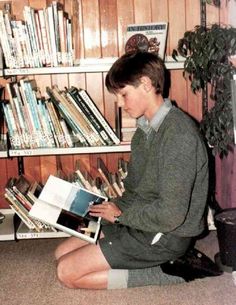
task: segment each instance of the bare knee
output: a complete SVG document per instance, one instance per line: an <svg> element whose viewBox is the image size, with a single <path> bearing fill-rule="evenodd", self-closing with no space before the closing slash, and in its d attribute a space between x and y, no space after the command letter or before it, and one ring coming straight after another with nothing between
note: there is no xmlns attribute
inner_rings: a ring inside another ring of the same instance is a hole
<svg viewBox="0 0 236 305"><path fill-rule="evenodd" d="M65 254L65 250L64 252L61 246L62 245L59 245L54 252L54 256L56 260L60 260L58 259Z"/></svg>
<svg viewBox="0 0 236 305"><path fill-rule="evenodd" d="M60 282L65 286L69 288L76 288L75 284L74 283L74 279L75 281L73 274L68 270L68 266L67 265L63 260L59 260L57 266L57 277Z"/></svg>

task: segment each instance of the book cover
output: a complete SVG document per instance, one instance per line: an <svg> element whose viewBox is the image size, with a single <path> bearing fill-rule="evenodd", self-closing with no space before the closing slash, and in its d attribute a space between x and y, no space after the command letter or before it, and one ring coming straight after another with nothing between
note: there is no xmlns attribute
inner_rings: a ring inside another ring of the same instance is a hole
<svg viewBox="0 0 236 305"><path fill-rule="evenodd" d="M89 216L89 206L93 204L97 204L107 200L107 198L89 191L74 184L54 176L50 175L39 196L29 213L31 217L35 218L71 235L78 237L91 243L96 243L100 229L100 218Z"/></svg>
<svg viewBox="0 0 236 305"><path fill-rule="evenodd" d="M167 22L160 22L156 23L132 24L127 26L126 40L125 47L125 52L130 52L138 50L152 52L158 52L159 56L164 60L165 54L166 43L168 24Z"/></svg>

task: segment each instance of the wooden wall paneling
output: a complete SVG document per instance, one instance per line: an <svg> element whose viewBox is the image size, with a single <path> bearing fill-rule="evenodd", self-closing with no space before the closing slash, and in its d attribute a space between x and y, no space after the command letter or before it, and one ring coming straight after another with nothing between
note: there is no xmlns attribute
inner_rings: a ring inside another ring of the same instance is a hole
<svg viewBox="0 0 236 305"><path fill-rule="evenodd" d="M219 156L220 155L216 155L215 160L215 173L217 173L215 181L215 198L216 200L219 204L221 207L222 197L222 190L221 186L223 177L222 176L222 161Z"/></svg>
<svg viewBox="0 0 236 305"><path fill-rule="evenodd" d="M220 21L220 12L219 8L212 4L207 4L206 7L206 22L208 26L210 26L215 23L219 23Z"/></svg>
<svg viewBox="0 0 236 305"><path fill-rule="evenodd" d="M73 172L74 172L75 167L74 164L74 156L72 155L60 155L58 156L57 157L57 170L60 170L67 176Z"/></svg>
<svg viewBox="0 0 236 305"><path fill-rule="evenodd" d="M87 73L86 76L86 89L88 93L95 103L103 115L104 113L104 109L105 109L104 105L103 92L103 77L102 73Z"/></svg>
<svg viewBox="0 0 236 305"><path fill-rule="evenodd" d="M107 160L106 158L107 166L110 172L114 174L115 173L118 171L118 159L122 157L122 153L118 153L114 154L107 154Z"/></svg>
<svg viewBox="0 0 236 305"><path fill-rule="evenodd" d="M47 93L46 92L46 88L47 86L51 86L51 75L47 74L45 75L34 75L34 78L37 86L40 92L42 97L48 97Z"/></svg>
<svg viewBox="0 0 236 305"><path fill-rule="evenodd" d="M69 86L69 78L68 74L52 74L51 77L51 85L54 86L52 85L56 85L58 86L60 90L64 90L64 88Z"/></svg>
<svg viewBox="0 0 236 305"><path fill-rule="evenodd" d="M202 93L201 91L196 93L196 94L193 93L190 87L190 82L191 81L187 80L187 97L186 95L187 103L187 112L195 119L199 122L201 121L202 117Z"/></svg>
<svg viewBox="0 0 236 305"><path fill-rule="evenodd" d="M183 110L186 111L188 110L187 97L187 83L183 76L182 71L183 70L175 70L171 71L171 81L170 96L171 100L172 100L176 101L177 105Z"/></svg>
<svg viewBox="0 0 236 305"><path fill-rule="evenodd" d="M200 1L198 0L186 0L185 8L186 10L186 30L194 30L194 28L196 25L200 25Z"/></svg>
<svg viewBox="0 0 236 305"><path fill-rule="evenodd" d="M163 21L168 22L169 18L168 5L168 0L151 0L151 10L152 16L151 21L154 22L161 22Z"/></svg>
<svg viewBox="0 0 236 305"><path fill-rule="evenodd" d="M190 81L188 80L188 76L186 76L187 80L187 112L192 116L199 122L202 118L202 97L201 92L194 94L191 89L190 85ZM196 25L200 25L200 1L198 0L186 0L186 31L193 30L195 30L194 29Z"/></svg>
<svg viewBox="0 0 236 305"><path fill-rule="evenodd" d="M101 0L99 1L100 7L100 14L101 36L101 53L102 57L117 57L118 55L118 46L117 21L117 4L116 6L117 1L115 0L111 0L109 1L105 0Z"/></svg>
<svg viewBox="0 0 236 305"><path fill-rule="evenodd" d="M85 89L86 87L86 78L85 73L71 73L73 74L69 74L69 87L73 86L77 88L81 88Z"/></svg>
<svg viewBox="0 0 236 305"><path fill-rule="evenodd" d="M12 13L16 18L16 20L24 20L23 13L24 6L25 6L29 5L29 1L27 0L20 0L22 1L13 0L12 3Z"/></svg>
<svg viewBox="0 0 236 305"><path fill-rule="evenodd" d="M186 29L186 22L185 24L186 17L185 4L185 0L179 0L177 1L173 0L169 0L169 40L170 54L172 53L173 49L176 49L178 44L178 40L183 37L183 35Z"/></svg>
<svg viewBox="0 0 236 305"><path fill-rule="evenodd" d="M99 5L98 0L83 0L82 3L82 13L83 23L84 29L83 27L84 33L83 32L84 41L85 57L101 57L101 51L100 38L101 40L100 26Z"/></svg>
<svg viewBox="0 0 236 305"><path fill-rule="evenodd" d="M104 115L107 120L114 130L116 126L115 124L116 120L116 107L115 102L116 98L115 98L114 94L109 93L107 89L106 90L105 81L106 73L104 73L103 75L103 79L104 97Z"/></svg>
<svg viewBox="0 0 236 305"><path fill-rule="evenodd" d="M98 171L97 166L97 159L100 158L103 160L106 165L107 165L107 154L92 154L92 156L90 158L90 173L94 178L97 177L101 177Z"/></svg>
<svg viewBox="0 0 236 305"><path fill-rule="evenodd" d="M79 163L83 165L84 169L85 167L86 169L89 173L91 173L91 169L90 158L89 154L77 154L79 155L74 155L74 171L76 168L75 169L76 163L76 161L79 160Z"/></svg>
<svg viewBox="0 0 236 305"><path fill-rule="evenodd" d="M221 200L220 205L225 208L230 208L232 204L232 200L231 199L232 197L231 188L233 176L234 155L234 154L230 152L226 158L224 158L221 160L222 164L222 172L221 186L220 184L221 190Z"/></svg>
<svg viewBox="0 0 236 305"><path fill-rule="evenodd" d="M174 49L176 49L178 44L178 40L182 37L185 31L186 27L185 20L186 16L185 7L185 1L183 0L176 1L172 0L169 0L169 30L169 47L170 55ZM187 90L186 81L183 77L181 70L170 70L171 79L170 98L176 101L177 105L183 110L187 111Z"/></svg>
<svg viewBox="0 0 236 305"><path fill-rule="evenodd" d="M233 4L232 3L228 3L228 0L221 0L221 7L219 13L220 14L219 18L219 22L222 24L228 25L229 23L229 11L231 7L229 7ZM236 5L235 2L234 5ZM234 2L233 0L232 2Z"/></svg>
<svg viewBox="0 0 236 305"><path fill-rule="evenodd" d="M41 165L41 182L44 184L46 181L49 175L51 174L55 175L57 172L57 161L56 156L42 156L40 157Z"/></svg>
<svg viewBox="0 0 236 305"><path fill-rule="evenodd" d="M41 1L42 0L29 0L28 3L29 1L29 6L30 6L35 9L40 9L45 8L47 4L45 0Z"/></svg>
<svg viewBox="0 0 236 305"><path fill-rule="evenodd" d="M147 23L151 22L152 15L151 8L151 0L145 0L147 1L139 0L134 0L134 17L135 23Z"/></svg>
<svg viewBox="0 0 236 305"><path fill-rule="evenodd" d="M7 182L8 178L7 171L7 163L5 157L4 159L0 159L0 166L1 170L0 181L0 208L7 208L8 206L7 201L6 201L4 196L5 190L5 186Z"/></svg>
<svg viewBox="0 0 236 305"><path fill-rule="evenodd" d="M77 0L77 4L78 5L74 4L75 8L73 10L73 30L74 36L73 34L74 42L75 54L75 58L83 58L85 57L84 50L84 40L83 21L82 2L82 0Z"/></svg>
<svg viewBox="0 0 236 305"><path fill-rule="evenodd" d="M169 15L168 4L168 0L151 0L151 14L152 12L151 22L168 22L169 24ZM169 33L168 33L167 32L166 49L166 54L170 55L169 44ZM169 32L169 29L168 31Z"/></svg>
<svg viewBox="0 0 236 305"><path fill-rule="evenodd" d="M127 25L129 24L133 24L134 22L134 12L133 1L131 0L117 0L117 15L118 21L117 25L118 37L118 46L119 54L117 55L121 56L124 52L124 48L126 37L126 33Z"/></svg>
<svg viewBox="0 0 236 305"><path fill-rule="evenodd" d="M24 171L24 175L31 181L41 181L41 157L37 157L36 156L32 157L23 157Z"/></svg>

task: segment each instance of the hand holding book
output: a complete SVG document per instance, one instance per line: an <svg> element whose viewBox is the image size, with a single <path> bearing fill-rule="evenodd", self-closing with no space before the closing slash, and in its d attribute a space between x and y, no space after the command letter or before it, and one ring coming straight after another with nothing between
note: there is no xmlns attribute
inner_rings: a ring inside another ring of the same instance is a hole
<svg viewBox="0 0 236 305"><path fill-rule="evenodd" d="M116 218L120 216L122 213L122 212L117 206L115 203L111 202L104 201L102 204L98 204L90 206L89 209L90 212L89 213L90 215L96 217L100 217L112 223L115 223Z"/></svg>

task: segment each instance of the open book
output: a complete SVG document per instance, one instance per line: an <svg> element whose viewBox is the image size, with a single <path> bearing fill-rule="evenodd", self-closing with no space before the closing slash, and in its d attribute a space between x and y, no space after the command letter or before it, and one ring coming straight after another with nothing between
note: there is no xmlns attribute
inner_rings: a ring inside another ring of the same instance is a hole
<svg viewBox="0 0 236 305"><path fill-rule="evenodd" d="M98 204L107 200L107 198L95 193L89 191L74 184L54 176L50 175L39 196L33 205L29 213L32 217L48 224L71 235L78 237L91 243L96 243L100 229L100 218L89 216L89 205Z"/></svg>

